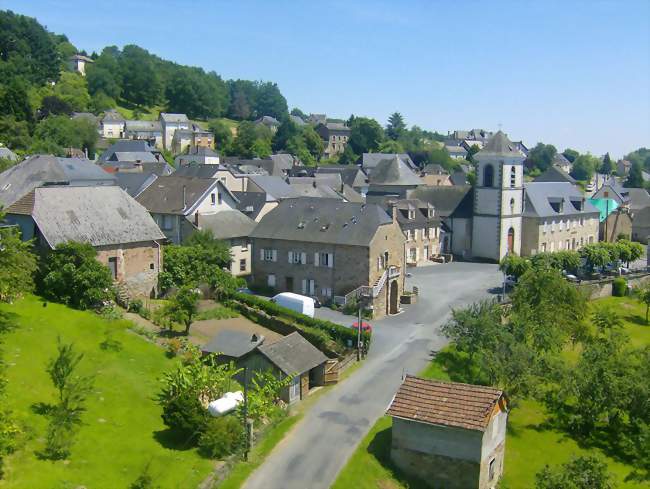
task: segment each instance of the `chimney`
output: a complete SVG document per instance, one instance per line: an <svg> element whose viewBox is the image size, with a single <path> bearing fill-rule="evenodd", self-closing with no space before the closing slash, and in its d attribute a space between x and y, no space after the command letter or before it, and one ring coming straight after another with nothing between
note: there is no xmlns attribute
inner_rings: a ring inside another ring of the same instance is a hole
<svg viewBox="0 0 650 489"><path fill-rule="evenodd" d="M394 200L388 200L388 205L392 219L392 220L395 224L397 221L397 202Z"/></svg>

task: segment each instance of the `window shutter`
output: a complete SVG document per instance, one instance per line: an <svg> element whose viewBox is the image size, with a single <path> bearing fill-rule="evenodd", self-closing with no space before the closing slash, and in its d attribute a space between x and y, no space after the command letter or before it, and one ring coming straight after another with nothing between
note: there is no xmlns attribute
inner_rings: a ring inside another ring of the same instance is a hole
<svg viewBox="0 0 650 489"><path fill-rule="evenodd" d="M305 252L302 252L301 255L300 261L303 265L307 263L307 257Z"/></svg>
<svg viewBox="0 0 650 489"><path fill-rule="evenodd" d="M302 281L302 293L304 296L307 292L307 281L308 280L304 279Z"/></svg>
<svg viewBox="0 0 650 489"><path fill-rule="evenodd" d="M328 266L329 268L333 268L333 253L328 253Z"/></svg>
<svg viewBox="0 0 650 489"><path fill-rule="evenodd" d="M314 254L314 266L318 267L319 265L319 253L317 252L315 253Z"/></svg>
<svg viewBox="0 0 650 489"><path fill-rule="evenodd" d="M260 249L260 260L263 261L264 261L265 255L265 251L264 249Z"/></svg>
<svg viewBox="0 0 650 489"><path fill-rule="evenodd" d="M293 253L294 252L290 251L288 253L288 262L289 264L293 263Z"/></svg>
<svg viewBox="0 0 650 489"><path fill-rule="evenodd" d="M277 261L277 250L272 250L272 261L275 262Z"/></svg>
<svg viewBox="0 0 650 489"><path fill-rule="evenodd" d="M314 294L315 296L315 281L312 279L310 279L309 282L309 295L313 296Z"/></svg>

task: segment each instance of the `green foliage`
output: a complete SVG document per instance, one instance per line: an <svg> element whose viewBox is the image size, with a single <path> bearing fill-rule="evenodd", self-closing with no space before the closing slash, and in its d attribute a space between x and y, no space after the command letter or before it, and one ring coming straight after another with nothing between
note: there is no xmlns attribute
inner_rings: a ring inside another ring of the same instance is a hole
<svg viewBox="0 0 650 489"><path fill-rule="evenodd" d="M457 349L467 353L471 361L478 352L494 339L493 336L495 330L499 329L502 321L502 311L499 305L494 301L489 301L485 300L471 305L462 309L453 309L451 319L442 326L441 331L444 335L455 343Z"/></svg>
<svg viewBox="0 0 650 489"><path fill-rule="evenodd" d="M65 115L70 116L73 111L73 107L66 101L54 95L48 95L43 98L39 110L39 117L44 118L54 115Z"/></svg>
<svg viewBox="0 0 650 489"><path fill-rule="evenodd" d="M86 77L89 93L94 96L100 92L115 100L119 98L122 92L122 77L119 64L117 48L105 48L95 62L86 67Z"/></svg>
<svg viewBox="0 0 650 489"><path fill-rule="evenodd" d="M262 125L257 125L249 121L244 121L239 124L237 132L237 136L233 142L232 147L232 153L245 158L266 157L271 154L271 133L269 129Z"/></svg>
<svg viewBox="0 0 650 489"><path fill-rule="evenodd" d="M501 260L500 264L499 269L506 274L518 278L525 274L531 267L531 261L512 253L507 255Z"/></svg>
<svg viewBox="0 0 650 489"><path fill-rule="evenodd" d="M94 154L98 136L96 129L92 123L86 119L82 118L72 119L63 115L58 116L51 116L39 122L34 132L35 143L31 147L32 152L37 153L39 148L48 147L48 152L61 156L65 155L65 148L75 148L87 150L90 156Z"/></svg>
<svg viewBox="0 0 650 489"><path fill-rule="evenodd" d="M229 94L227 86L217 74L212 72L206 74L201 68L178 67L166 85L166 97L168 101L168 111L185 113L191 118L205 119L223 116L229 104Z"/></svg>
<svg viewBox="0 0 650 489"><path fill-rule="evenodd" d="M287 376L277 377L269 369L264 371L256 371L250 381L250 386L248 390L248 404L247 409L248 417L254 421L261 422L276 416L282 412L276 401L282 389L287 388L292 382L292 376ZM243 405L240 405L240 409L243 409Z"/></svg>
<svg viewBox="0 0 650 489"><path fill-rule="evenodd" d="M275 83L269 82L259 82L256 86L257 90L255 98L255 112L258 117L265 116L271 116L281 121L286 115L288 111L288 108L286 100Z"/></svg>
<svg viewBox="0 0 650 489"><path fill-rule="evenodd" d="M613 308L609 307L601 307L596 310L592 316L592 322L600 333L607 331L616 329L619 330L622 328L622 320Z"/></svg>
<svg viewBox="0 0 650 489"><path fill-rule="evenodd" d="M221 120L215 119L210 121L208 126L209 130L213 133L214 137L215 145L218 150L227 152L233 140L233 135L230 126Z"/></svg>
<svg viewBox="0 0 650 489"><path fill-rule="evenodd" d="M21 76L31 84L43 85L47 82L57 80L59 76L60 64L60 56L55 43L49 32L34 19L5 10L0 12L0 70L3 74L3 80L8 76Z"/></svg>
<svg viewBox="0 0 650 489"><path fill-rule="evenodd" d="M634 162L631 167L627 178L624 183L624 187L631 188L644 188L644 182L642 173L643 169L642 165L637 162Z"/></svg>
<svg viewBox="0 0 650 489"><path fill-rule="evenodd" d="M610 175L615 172L616 168L609 154L610 153L606 153L600 166L598 170L600 174Z"/></svg>
<svg viewBox="0 0 650 489"><path fill-rule="evenodd" d="M160 286L164 291L173 287L190 286L194 287L204 283L210 283L214 275L221 269L230 265L230 250L224 243L212 238L211 233L202 231L196 233L188 239L187 245L169 245L164 248L163 270L160 274L159 279Z"/></svg>
<svg viewBox="0 0 650 489"><path fill-rule="evenodd" d="M25 150L31 145L31 138L29 130L29 123L26 121L19 121L14 116L4 115L0 117L0 140L9 147L13 149Z"/></svg>
<svg viewBox="0 0 650 489"><path fill-rule="evenodd" d="M431 164L440 164L445 170L452 171L459 165L455 160L451 158L446 148L435 147L428 152L427 162Z"/></svg>
<svg viewBox="0 0 650 489"><path fill-rule="evenodd" d="M391 139L387 139L381 143L379 147L378 152L382 153L399 154L405 153L404 145L398 141Z"/></svg>
<svg viewBox="0 0 650 489"><path fill-rule="evenodd" d="M32 251L31 243L23 242L20 238L18 229L13 227L0 228L0 301L10 302L26 293L32 291L34 286L33 277L37 267L36 262L36 258ZM0 222L5 215L0 210Z"/></svg>
<svg viewBox="0 0 650 489"><path fill-rule="evenodd" d="M90 96L88 92L87 83L85 77L77 73L63 72L59 80L53 90L53 95L69 105L73 111L79 112L86 111L90 103Z"/></svg>
<svg viewBox="0 0 650 489"><path fill-rule="evenodd" d="M3 475L3 467L4 457L14 451L16 447L16 438L21 432L11 410L8 406L8 402L6 389L7 385L7 381L5 369L6 365L2 357L2 352L0 349L0 480ZM3 335L17 327L16 315L12 313L7 313L0 310L0 335Z"/></svg>
<svg viewBox="0 0 650 489"><path fill-rule="evenodd" d="M344 165L352 165L356 163L359 158L357 154L356 155L349 144L347 144L343 152L339 157L338 163Z"/></svg>
<svg viewBox="0 0 650 489"><path fill-rule="evenodd" d="M633 164L637 163L643 167L647 170L650 169L650 149L642 147L626 155L624 159L628 160Z"/></svg>
<svg viewBox="0 0 650 489"><path fill-rule="evenodd" d="M179 324L185 327L185 335L189 334L190 327L198 312L198 303L200 296L200 292L187 286L182 286L175 295L171 297L165 305L161 309L161 318L169 324Z"/></svg>
<svg viewBox="0 0 650 489"><path fill-rule="evenodd" d="M113 282L111 274L107 267L96 260L96 252L90 244L84 243L69 242L58 246L55 250L50 251L46 257L42 269L42 278L39 284L40 291L44 297L80 309L85 309L96 307L113 296Z"/></svg>
<svg viewBox="0 0 650 489"><path fill-rule="evenodd" d="M219 305L215 307L199 313L196 317L197 320L208 320L212 319L217 320L227 319L231 318L238 317L238 313L234 310L225 306Z"/></svg>
<svg viewBox="0 0 650 489"><path fill-rule="evenodd" d="M645 317L645 321L646 325L648 324L650 307L650 285L644 285L646 286L639 287L634 290L636 297L646 306Z"/></svg>
<svg viewBox="0 0 650 489"><path fill-rule="evenodd" d="M610 262L610 252L603 246L596 243L592 244L588 244L582 247L579 251L581 257L586 260L586 265L591 271L602 268Z"/></svg>
<svg viewBox="0 0 650 489"><path fill-rule="evenodd" d="M5 83L0 83L0 114L8 115L19 121L23 121L32 122L34 117L33 109L30 103L26 82L22 79L17 77L15 78L7 78ZM0 63L0 77L3 76L1 61Z"/></svg>
<svg viewBox="0 0 650 489"><path fill-rule="evenodd" d="M552 145L547 145L539 142L535 147L530 150L526 160L526 164L529 169L539 169L542 173L550 167L554 158L557 154L557 149Z"/></svg>
<svg viewBox="0 0 650 489"><path fill-rule="evenodd" d="M612 282L612 295L617 297L621 297L627 294L627 283L625 279L620 277L616 277Z"/></svg>
<svg viewBox="0 0 650 489"><path fill-rule="evenodd" d="M116 101L102 91L97 91L91 98L90 109L93 113L98 114L108 110L115 109L117 106Z"/></svg>
<svg viewBox="0 0 650 489"><path fill-rule="evenodd" d="M160 72L153 58L146 50L134 45L127 45L123 49L119 58L120 62L120 71L122 78L122 97L136 105L155 105L161 98L163 91L163 80L161 79Z"/></svg>
<svg viewBox="0 0 650 489"><path fill-rule="evenodd" d="M403 135L406 130L406 125L403 117L399 112L395 112L389 117L388 122L386 129L386 136L390 139L396 141ZM399 153L402 151L387 151L393 153Z"/></svg>
<svg viewBox="0 0 650 489"><path fill-rule="evenodd" d="M597 458L592 456L584 456L573 459L559 467L552 468L547 465L543 470L536 474L535 481L535 489L613 489L614 486L612 482L611 477L607 470L607 466L604 462Z"/></svg>
<svg viewBox="0 0 650 489"><path fill-rule="evenodd" d="M350 137L348 143L354 153L359 154L370 152L376 152L384 139L383 129L376 120L363 117L355 117L350 124Z"/></svg>
<svg viewBox="0 0 650 489"><path fill-rule="evenodd" d="M587 181L591 179L594 173L600 164L599 159L588 153L578 156L573 163L571 172L571 176L577 180Z"/></svg>
<svg viewBox="0 0 650 489"><path fill-rule="evenodd" d="M564 150L563 155L569 162L573 163L580 154L578 151L568 148Z"/></svg>
<svg viewBox="0 0 650 489"><path fill-rule="evenodd" d="M129 487L129 489L157 489L161 486L154 484L154 480L150 472L150 465L148 462L144 467L142 471L133 483Z"/></svg>
<svg viewBox="0 0 650 489"><path fill-rule="evenodd" d="M214 459L219 459L234 453L245 445L245 434L241 420L233 416L224 416L222 417L212 418L208 420L198 442L199 451L203 456Z"/></svg>

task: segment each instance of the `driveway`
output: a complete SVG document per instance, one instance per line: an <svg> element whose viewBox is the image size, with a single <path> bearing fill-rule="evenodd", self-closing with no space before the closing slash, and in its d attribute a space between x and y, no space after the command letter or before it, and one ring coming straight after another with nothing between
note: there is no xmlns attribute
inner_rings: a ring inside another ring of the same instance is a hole
<svg viewBox="0 0 650 489"><path fill-rule="evenodd" d="M439 327L447 318L451 308L470 303L489 295L488 291L498 287L502 278L495 265L460 262L410 270L413 276L407 280L407 286L417 285L420 290L419 303L406 307L402 314L373 322L373 340L368 357L360 369L317 401L300 422L274 450L265 461L249 478L244 487L248 489L324 489L330 487L356 447L379 417L383 415L399 385L405 373L416 374L425 367L430 358L431 351L441 349L448 341L439 334ZM350 325L351 317L321 308L318 315Z"/></svg>

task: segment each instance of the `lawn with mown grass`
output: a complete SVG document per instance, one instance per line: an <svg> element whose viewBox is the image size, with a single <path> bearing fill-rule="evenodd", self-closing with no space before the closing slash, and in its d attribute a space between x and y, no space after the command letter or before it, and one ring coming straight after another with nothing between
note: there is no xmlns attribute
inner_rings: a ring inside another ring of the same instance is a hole
<svg viewBox="0 0 650 489"><path fill-rule="evenodd" d="M127 488L140 474L146 465L150 465L150 473L161 488L193 488L211 472L213 462L200 456L195 449L188 449L170 436L161 419L161 410L154 399L160 388L159 377L175 365L175 360L168 359L160 348L129 331L127 321L106 321L94 313L73 310L50 302L45 308L40 298L28 297L12 305L0 304L0 310L18 314L19 328L4 335L4 355L7 365L9 403L24 431L16 452L7 458L5 478L1 485L8 488ZM47 419L39 411L38 405L56 402L55 390L46 371L47 362L56 354L57 335L66 343L73 342L77 351L85 353L79 371L95 376L93 392L88 399L86 412L69 460L60 461L43 460L36 455L43 448ZM107 334L121 343L121 351L104 350L100 346Z"/></svg>
<svg viewBox="0 0 650 489"><path fill-rule="evenodd" d="M531 400L525 400L518 403L509 415L503 487L514 489L534 487L535 474L547 464L556 465L566 462L575 456L587 454L600 456L607 464L616 481L614 487L626 489L640 489L648 487L647 483L624 481L633 468L617 460L597 448L580 446L578 442L563 432L549 426L549 415L541 403ZM393 489L422 487L419 482L407 478L390 463L391 420L388 416L379 420L361 443L348 463L339 475L333 487L337 489L352 487L359 489ZM591 302L590 307L592 311L599 307L613 307L623 319L625 333L629 335L631 344L636 347L650 345L650 326L645 325L645 306L632 298L611 297ZM423 377L442 380L450 380L450 372L464 367L453 361L460 356L453 349L444 349L429 366L419 374ZM577 359L577 351L567 350L566 357L569 362Z"/></svg>

